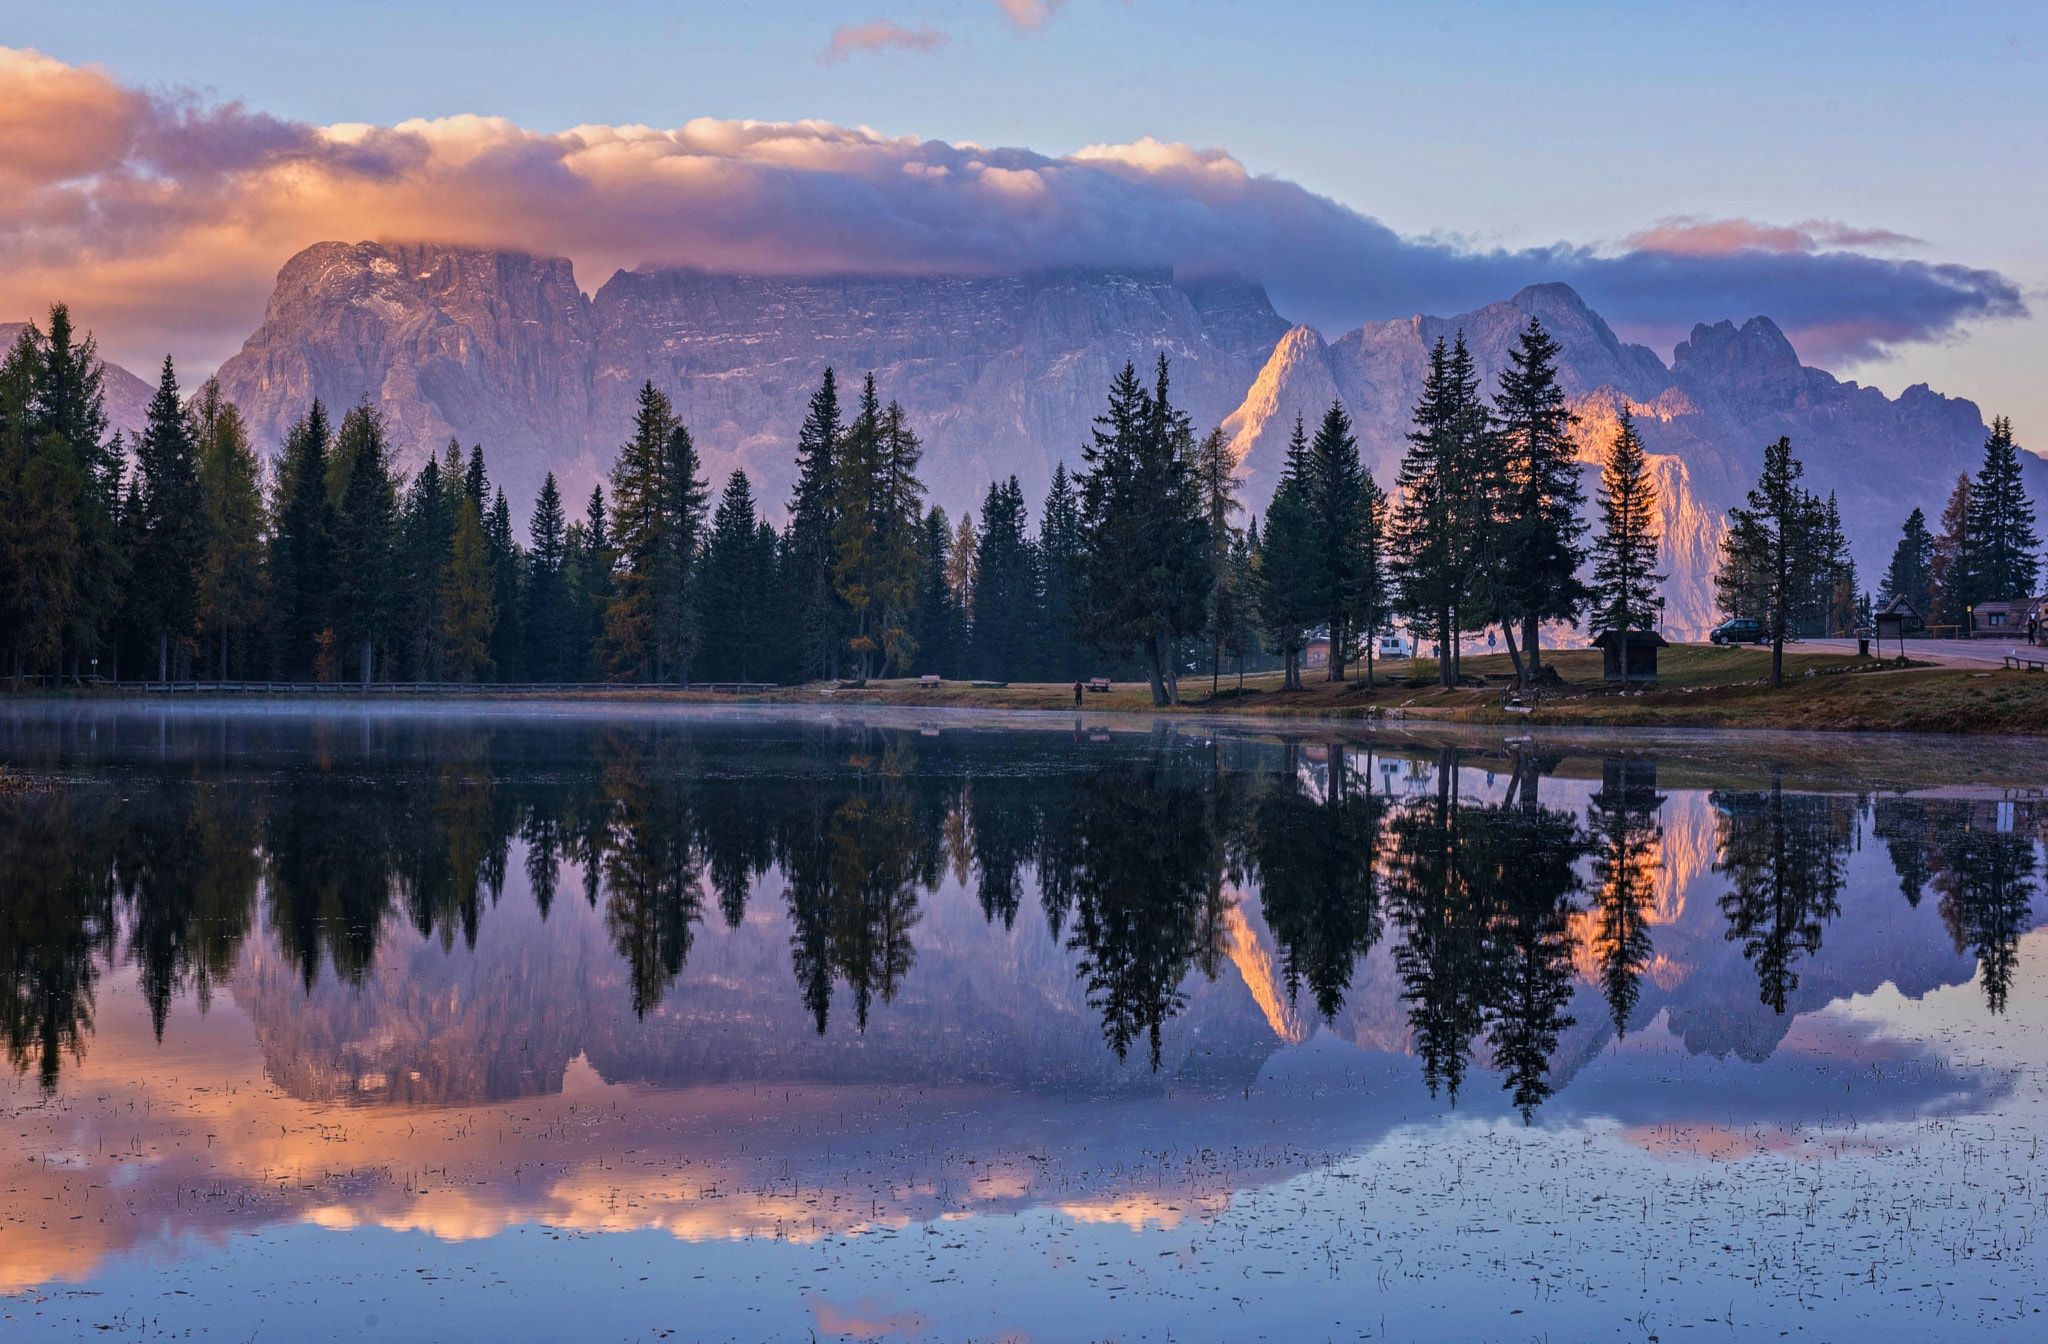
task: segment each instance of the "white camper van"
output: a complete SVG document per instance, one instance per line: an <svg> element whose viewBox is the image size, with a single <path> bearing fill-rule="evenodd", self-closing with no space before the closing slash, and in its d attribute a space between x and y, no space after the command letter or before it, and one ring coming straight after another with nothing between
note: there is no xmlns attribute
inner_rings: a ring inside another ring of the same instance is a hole
<svg viewBox="0 0 2048 1344"><path fill-rule="evenodd" d="M1379 659L1407 659L1414 657L1414 647L1412 641L1405 635L1397 631L1388 630L1378 635L1376 642L1376 654Z"/></svg>

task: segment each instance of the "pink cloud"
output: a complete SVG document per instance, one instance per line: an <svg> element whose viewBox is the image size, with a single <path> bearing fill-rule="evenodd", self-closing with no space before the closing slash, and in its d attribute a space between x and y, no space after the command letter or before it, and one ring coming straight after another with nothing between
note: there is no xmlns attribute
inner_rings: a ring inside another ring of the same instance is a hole
<svg viewBox="0 0 2048 1344"><path fill-rule="evenodd" d="M1887 229L1850 226L1839 221L1816 219L1789 225L1775 225L1744 218L1703 219L1695 217L1669 217L1623 240L1629 249L1683 256L1722 256L1743 251L1779 253L1812 253L1826 249L1851 248L1893 248L1923 244L1922 240Z"/></svg>
<svg viewBox="0 0 2048 1344"><path fill-rule="evenodd" d="M1068 267L1149 267L1256 277L1287 316L1334 330L1366 319L1472 309L1537 281L1568 281L1620 328L1685 331L1693 321L1770 314L1809 358L1868 355L1905 342L1945 337L1966 321L2026 313L2018 287L1996 272L1856 249L1901 246L1898 235L1828 222L1665 221L1615 250L1574 245L1486 250L1399 234L1364 213L1284 179L1254 173L1228 152L1147 138L1064 154L903 137L820 121L693 120L671 128L597 124L539 133L500 117L459 115L378 125L308 125L188 94L131 90L101 70L0 47L0 320L32 316L62 298L102 333L111 356L146 368L168 348L186 363L221 359L255 324L277 267L304 246L324 240L438 241L567 256L592 286L618 268L649 264L759 273L997 273Z"/></svg>
<svg viewBox="0 0 2048 1344"><path fill-rule="evenodd" d="M997 0L998 6L1007 20L1020 31L1033 32L1041 30L1063 6L1065 0Z"/></svg>
<svg viewBox="0 0 2048 1344"><path fill-rule="evenodd" d="M909 28L886 19L876 19L864 23L842 26L835 30L820 60L825 65L837 64L851 55L893 49L920 52L931 52L947 44L949 38L944 32L930 27Z"/></svg>

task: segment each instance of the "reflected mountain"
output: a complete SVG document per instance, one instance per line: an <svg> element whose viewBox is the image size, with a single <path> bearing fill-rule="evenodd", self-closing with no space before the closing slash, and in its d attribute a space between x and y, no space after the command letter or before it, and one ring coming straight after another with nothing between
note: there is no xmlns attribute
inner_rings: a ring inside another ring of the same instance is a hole
<svg viewBox="0 0 2048 1344"><path fill-rule="evenodd" d="M1458 1105L1483 1067L1525 1122L1611 1043L1655 1027L1696 1054L1767 1060L1802 1014L1890 982L1911 994L1978 976L1988 1012L2003 1012L2034 906L2043 819L2024 796L1816 793L1767 766L1713 767L1714 787L1660 787L1660 773L1703 771L1698 761L1539 747L1407 744L1166 724L1137 731L892 724L855 717L347 714L18 710L0 721L0 751L51 784L0 800L0 856L13 888L0 914L0 1009L10 1062L48 1091L89 1051L102 980L129 966L159 1040L226 990L251 1020L271 1079L295 1098L356 1104L479 1104L555 1092L579 1056L611 1083L813 1082L1159 1094L1180 1086L1242 1091L1317 1031L1414 1060L1427 1094Z"/></svg>

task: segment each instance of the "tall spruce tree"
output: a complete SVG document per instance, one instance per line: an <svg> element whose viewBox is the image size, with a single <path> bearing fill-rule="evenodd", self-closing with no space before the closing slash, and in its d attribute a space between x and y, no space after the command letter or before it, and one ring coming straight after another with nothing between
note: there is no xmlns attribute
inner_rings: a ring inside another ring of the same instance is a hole
<svg viewBox="0 0 2048 1344"><path fill-rule="evenodd" d="M1500 375L1492 434L1501 470L1490 475L1500 493L1490 518L1502 534L1494 580L1502 589L1497 604L1502 615L1520 623L1527 679L1541 675L1540 626L1544 620L1575 621L1587 597L1577 575L1585 558L1583 497L1571 432L1578 419L1567 407L1556 370L1560 348L1534 316L1530 318ZM1512 630L1502 627L1511 656L1516 652Z"/></svg>
<svg viewBox="0 0 2048 1344"><path fill-rule="evenodd" d="M488 541L473 498L465 487L458 495L450 551L442 574L442 654L445 677L458 682L476 682L492 675L491 636L497 617Z"/></svg>
<svg viewBox="0 0 2048 1344"><path fill-rule="evenodd" d="M1911 603L1923 621L1931 618L1933 613L1932 592L1934 552L1934 539L1928 528L1924 512L1917 507L1908 515L1879 589L1880 600L1887 604L1902 598Z"/></svg>
<svg viewBox="0 0 2048 1344"><path fill-rule="evenodd" d="M1979 514L1972 504L1973 485L1968 475L1959 475L1940 517L1940 532L1935 539L1932 566L1935 623L1953 627L1966 633L1971 611L1981 595L1981 560L1974 530Z"/></svg>
<svg viewBox="0 0 2048 1344"><path fill-rule="evenodd" d="M2041 538L2035 527L2036 514L2022 475L2020 452L2008 417L1995 417L1985 445L1984 458L1969 497L1976 554L1974 601L2023 599L2033 597L2040 566Z"/></svg>
<svg viewBox="0 0 2048 1344"><path fill-rule="evenodd" d="M1655 571L1660 544L1656 484L1649 474L1647 457L1626 403L1619 408L1616 430L1604 461L1598 503L1602 527L1593 547L1591 598L1593 625L1620 636L1620 671L1624 686L1628 680L1629 631L1653 629L1663 606L1658 591L1666 576Z"/></svg>
<svg viewBox="0 0 2048 1344"><path fill-rule="evenodd" d="M1459 610L1468 589L1467 565L1478 530L1467 506L1468 470L1462 432L1471 419L1469 405L1477 390L1462 379L1447 342L1439 338L1432 349L1397 483L1399 502L1392 519L1392 569L1399 607L1414 628L1437 642L1439 683L1446 688L1457 684L1456 647L1460 629ZM1272 510L1268 510L1265 564L1274 549ZM1269 614L1262 604L1262 621Z"/></svg>
<svg viewBox="0 0 2048 1344"><path fill-rule="evenodd" d="M546 473L530 518L522 629L525 642L526 675L537 681L556 682L568 679L571 669L571 638L576 611L568 585L567 529L559 488L552 472Z"/></svg>
<svg viewBox="0 0 2048 1344"><path fill-rule="evenodd" d="M303 418L288 432L275 483L274 525L270 547L270 573L276 602L279 670L286 678L302 678L317 666L325 635L330 636L334 510L327 488L330 435L325 409L316 398Z"/></svg>
<svg viewBox="0 0 2048 1344"><path fill-rule="evenodd" d="M983 502L973 617L974 658L980 674L988 678L1023 679L1033 655L1033 619L1039 603L1035 557L1029 537L1026 505L1016 476L1004 482L992 482Z"/></svg>
<svg viewBox="0 0 2048 1344"><path fill-rule="evenodd" d="M1366 476L1350 420L1340 402L1333 402L1324 414L1308 448L1304 498L1310 514L1317 563L1316 570L1330 650L1327 680L1343 682L1350 651L1358 633L1358 608L1368 569L1365 547L1367 536L1362 514Z"/></svg>
<svg viewBox="0 0 2048 1344"><path fill-rule="evenodd" d="M1244 511L1239 499L1235 463L1220 427L1203 438L1197 451L1196 472L1201 496L1211 574L1207 608L1204 615L1203 630L1209 653L1212 698L1217 692L1224 646L1251 596L1237 586L1231 562L1232 550L1242 536L1235 517Z"/></svg>
<svg viewBox="0 0 2048 1344"><path fill-rule="evenodd" d="M490 556L496 618L492 636L492 658L496 676L502 680L525 680L523 619L525 608L523 585L527 560L514 532L508 501L501 487L494 490L491 509L485 520L486 539Z"/></svg>
<svg viewBox="0 0 2048 1344"><path fill-rule="evenodd" d="M916 594L924 491L917 474L922 448L897 403L881 408L871 373L865 379L857 413L843 435L834 462L833 510L834 578L837 591L852 613L847 649L861 680L888 668L907 669L915 655L915 641L909 625Z"/></svg>
<svg viewBox="0 0 2048 1344"><path fill-rule="evenodd" d="M1128 362L1112 384L1104 414L1097 417L1079 483L1083 542L1082 573L1087 627L1096 642L1111 652L1145 659L1156 705L1179 703L1178 665L1182 641L1199 633L1206 608L1210 569L1201 497L1195 469L1196 445L1189 418L1171 403L1168 361L1161 355L1152 389L1146 389Z"/></svg>
<svg viewBox="0 0 2048 1344"><path fill-rule="evenodd" d="M223 397L217 379L209 379L202 387L194 408L198 441L200 502L205 540L198 576L197 613L203 643L213 652L215 676L225 679L233 676L235 642L246 648L249 636L260 624L265 603L262 532L264 523L259 466L238 408Z"/></svg>
<svg viewBox="0 0 2048 1344"><path fill-rule="evenodd" d="M802 677L836 677L845 654L847 611L834 583L834 458L843 429L834 371L828 366L810 400L796 445L796 481L790 502L786 562Z"/></svg>
<svg viewBox="0 0 2048 1344"><path fill-rule="evenodd" d="M85 516L99 505L97 483L64 436L44 430L37 409L43 354L41 334L32 326L22 331L0 364L0 650L13 681L42 671L61 676L67 637L84 624L78 613L89 563Z"/></svg>
<svg viewBox="0 0 2048 1344"><path fill-rule="evenodd" d="M140 540L135 569L135 607L155 657L158 680L166 680L185 663L196 627L198 573L206 545L199 486L197 441L194 427L182 404L172 360L167 355L135 454L142 515L138 521ZM174 651L181 666L172 667Z"/></svg>
<svg viewBox="0 0 2048 1344"><path fill-rule="evenodd" d="M1057 463L1041 510L1038 540L1042 595L1041 637L1044 642L1044 664L1055 680L1080 680L1084 673L1083 650L1077 630L1082 548L1079 502L1063 462Z"/></svg>
<svg viewBox="0 0 2048 1344"><path fill-rule="evenodd" d="M647 382L640 391L633 438L621 448L611 476L610 537L617 558L605 623L608 665L615 681L685 681L695 635L693 574L708 499L692 439L672 411L668 398Z"/></svg>
<svg viewBox="0 0 2048 1344"><path fill-rule="evenodd" d="M408 486L400 528L397 570L402 576L400 631L409 675L416 680L434 681L442 677L442 574L452 545L456 508L455 496L440 464L430 455Z"/></svg>
<svg viewBox="0 0 2048 1344"><path fill-rule="evenodd" d="M1783 685L1783 649L1786 637L1814 612L1821 587L1816 577L1826 571L1827 558L1823 551L1824 509L1800 483L1804 470L1785 437L1766 448L1763 472L1743 504L1730 509L1721 564L1716 579L1722 607L1730 616L1751 617L1762 622L1771 642L1771 683Z"/></svg>
<svg viewBox="0 0 2048 1344"><path fill-rule="evenodd" d="M777 610L772 552L765 567L759 544L759 522L750 482L743 470L731 473L714 514L701 564L700 589L702 631L699 658L708 680L759 681L768 675L782 613Z"/></svg>
<svg viewBox="0 0 2048 1344"><path fill-rule="evenodd" d="M374 681L379 653L387 653L399 616L395 584L400 510L380 414L365 401L345 414L337 432L335 455L347 468L333 518L333 607L335 635L356 665L361 683Z"/></svg>
<svg viewBox="0 0 2048 1344"><path fill-rule="evenodd" d="M949 678L959 676L957 620L946 575L951 530L943 509L934 505L927 512L920 528L918 572L913 629L919 647L918 671Z"/></svg>
<svg viewBox="0 0 2048 1344"><path fill-rule="evenodd" d="M1313 514L1308 504L1311 467L1303 424L1298 416L1290 440L1281 479L1267 512L1256 563L1258 623L1268 639L1268 647L1283 660L1283 689L1301 690L1301 660L1313 625L1324 616L1325 585Z"/></svg>
<svg viewBox="0 0 2048 1344"><path fill-rule="evenodd" d="M70 596L62 608L62 631L53 651L55 674L80 665L103 648L113 648L114 627L129 577L129 553L122 545L117 529L125 464L118 433L109 437L103 390L104 370L93 336L77 337L67 307L60 302L49 309L47 331L41 341L29 422L35 436L58 439L62 444L45 443L35 458L38 479L58 496L68 496L72 471L86 488L73 515Z"/></svg>

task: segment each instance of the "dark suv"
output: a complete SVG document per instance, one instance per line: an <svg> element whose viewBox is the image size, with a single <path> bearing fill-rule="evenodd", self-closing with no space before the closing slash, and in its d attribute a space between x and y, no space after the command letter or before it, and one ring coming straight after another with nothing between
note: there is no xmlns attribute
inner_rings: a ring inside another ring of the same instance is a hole
<svg viewBox="0 0 2048 1344"><path fill-rule="evenodd" d="M1723 646L1738 644L1762 644L1768 642L1768 636L1761 621L1749 618L1732 618L1711 629L1709 637L1713 644Z"/></svg>

